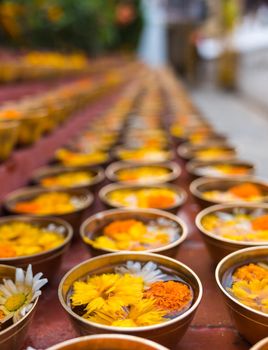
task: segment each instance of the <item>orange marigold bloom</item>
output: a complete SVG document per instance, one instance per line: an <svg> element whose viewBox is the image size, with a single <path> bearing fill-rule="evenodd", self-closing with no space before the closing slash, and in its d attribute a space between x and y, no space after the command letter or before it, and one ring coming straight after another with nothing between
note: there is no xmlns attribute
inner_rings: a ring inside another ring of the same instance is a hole
<svg viewBox="0 0 268 350"><path fill-rule="evenodd" d="M151 195L147 197L149 198L147 199L148 203L148 207L151 208L167 208L173 206L175 203L175 196L167 196L159 194Z"/></svg>
<svg viewBox="0 0 268 350"><path fill-rule="evenodd" d="M189 287L185 284L180 282L170 281L158 281L153 283L149 289L144 293L144 298L151 298L155 300L155 305L161 310L165 310L169 312L176 312L180 311L189 305L193 298L192 292Z"/></svg>
<svg viewBox="0 0 268 350"><path fill-rule="evenodd" d="M113 237L118 234L123 233L127 233L132 226L138 223L138 221L134 220L118 220L111 223L107 226L104 229L104 234L110 237Z"/></svg>
<svg viewBox="0 0 268 350"><path fill-rule="evenodd" d="M234 278L238 280L244 280L248 282L252 281L253 280L261 280L265 278L268 278L268 270L256 264L250 263L250 264L243 266L237 269L235 273L233 275Z"/></svg>
<svg viewBox="0 0 268 350"><path fill-rule="evenodd" d="M260 190L256 185L250 183L247 183L235 186L234 186L229 189L230 192L236 196L242 198L257 197L262 195L261 191Z"/></svg>
<svg viewBox="0 0 268 350"><path fill-rule="evenodd" d="M252 225L252 226L254 230L268 230L268 215L265 215L258 217L251 221Z"/></svg>
<svg viewBox="0 0 268 350"><path fill-rule="evenodd" d="M4 243L0 243L0 257L3 258L7 258L16 257L16 252L13 247L9 245Z"/></svg>

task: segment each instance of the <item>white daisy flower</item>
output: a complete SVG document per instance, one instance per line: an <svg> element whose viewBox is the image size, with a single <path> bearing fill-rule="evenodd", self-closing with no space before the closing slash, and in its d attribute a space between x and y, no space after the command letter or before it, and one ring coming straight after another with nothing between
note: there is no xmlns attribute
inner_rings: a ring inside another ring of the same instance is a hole
<svg viewBox="0 0 268 350"><path fill-rule="evenodd" d="M32 267L33 266L29 265L25 273L21 268L16 268L15 281L14 283L11 279L3 279L3 281L0 285L0 311L2 314L2 319L0 316L0 324L4 323L11 318L13 318L13 323L15 323L24 316L30 311L36 298L41 295L40 289L49 281L45 278L41 278L43 274L39 273L33 276Z"/></svg>
<svg viewBox="0 0 268 350"><path fill-rule="evenodd" d="M158 269L156 264L150 261L146 263L146 264L142 266L140 262L127 261L126 265L124 266L118 267L116 268L116 272L122 274L129 274L140 277L144 280L145 286L148 286L147 287L153 283L160 280L165 280L167 277L167 275L163 273L160 269Z"/></svg>

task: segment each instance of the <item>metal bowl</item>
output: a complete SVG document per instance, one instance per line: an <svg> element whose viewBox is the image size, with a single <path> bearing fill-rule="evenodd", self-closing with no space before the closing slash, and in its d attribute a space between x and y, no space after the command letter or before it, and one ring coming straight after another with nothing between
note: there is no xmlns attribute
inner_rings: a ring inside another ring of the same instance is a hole
<svg viewBox="0 0 268 350"><path fill-rule="evenodd" d="M104 173L102 168L98 167L94 168L84 167L73 167L53 166L49 166L51 167L46 167L38 169L33 175L32 179L33 183L39 186L46 188L51 188L55 189L60 188L79 188L90 189L94 191L97 187L104 179ZM42 186L41 181L47 177L56 176L62 174L66 174L76 172L80 172L78 171L88 172L89 174L93 174L93 178L87 184L79 185L74 185L70 187L56 186L48 187Z"/></svg>
<svg viewBox="0 0 268 350"><path fill-rule="evenodd" d="M208 250L211 256L215 263L217 263L223 258L227 255L238 250L249 247L256 246L264 246L268 244L268 241L264 242L259 242L237 241L221 237L205 229L202 224L202 221L205 216L209 214L224 210L226 212L233 212L234 209L241 208L248 212L258 208L266 210L268 215L268 204L228 204L226 205L215 205L207 208L200 212L197 216L195 222L197 227L201 233Z"/></svg>
<svg viewBox="0 0 268 350"><path fill-rule="evenodd" d="M50 190L37 187L26 187L10 193L4 200L4 207L7 212L11 214L21 214L29 216L40 217L47 217L52 216L63 219L69 223L73 227L75 234L79 228L84 215L87 209L93 204L94 198L92 194L88 190L82 189L60 189L56 192L62 192L67 193L71 195L76 196L80 199L83 204L82 207L70 213L62 214L56 214L52 213L49 215L27 214L16 211L14 207L18 202L30 200L40 195L45 193L54 192L54 190Z"/></svg>
<svg viewBox="0 0 268 350"><path fill-rule="evenodd" d="M104 227L116 220L127 220L131 219L144 221L147 222L151 220L155 220L159 218L164 218L169 220L176 224L179 229L179 235L178 239L173 242L159 248L149 249L145 252L157 253L172 257L175 257L180 246L183 241L187 238L188 232L186 224L180 219L174 215L161 210L151 209L114 209L112 210L104 211L96 214L90 217L81 225L80 230L80 234L83 241L89 250L90 254L94 256L105 254L108 253L117 252L120 250L108 249L96 249L86 242L85 237L91 238Z"/></svg>
<svg viewBox="0 0 268 350"><path fill-rule="evenodd" d="M200 146L193 145L189 143L184 143L177 148L177 152L180 157L185 160L189 160L191 159L208 161L215 160L228 160L233 159L236 157L236 153L235 148L230 146L225 142L219 141L221 142L207 142L207 143ZM222 149L223 150L228 152L228 155L218 155L217 158L212 158L202 159L198 157L197 152L200 151L205 150L212 147L218 147Z"/></svg>
<svg viewBox="0 0 268 350"><path fill-rule="evenodd" d="M105 173L107 178L111 181L112 181L131 184L141 184L141 181L120 181L118 178L118 171L128 169L135 169L143 167L149 167L153 168L155 167L159 167L167 169L169 172L163 179L159 180L153 179L150 182L149 180L143 183L143 184L147 184L151 185L156 183L160 184L161 183L172 182L176 180L180 175L181 174L181 170L180 166L176 163L174 162L158 163L151 163L147 165L143 163L141 164L131 164L127 162L116 162L108 166Z"/></svg>
<svg viewBox="0 0 268 350"><path fill-rule="evenodd" d="M96 335L80 337L74 339L68 340L57 345L55 345L47 349L48 350L108 350L106 349L113 350L168 350L168 349L156 343L149 340L133 336L118 334L99 334L101 335Z"/></svg>
<svg viewBox="0 0 268 350"><path fill-rule="evenodd" d="M241 303L226 291L222 284L222 280L225 273L231 268L236 265L240 265L247 262L252 259L257 260L263 258L267 258L268 254L268 246L263 247L253 247L240 250L229 255L222 259L217 266L215 273L217 284L223 295L228 308L237 329L240 334L248 341L252 344L254 344L268 335L268 314L255 310Z"/></svg>
<svg viewBox="0 0 268 350"><path fill-rule="evenodd" d="M257 343L252 347L251 348L250 350L268 350L268 337L263 339Z"/></svg>
<svg viewBox="0 0 268 350"><path fill-rule="evenodd" d="M252 176L247 177L243 177L242 179L232 178L222 178L222 179L202 177L195 180L190 184L190 191L196 199L201 207L206 208L204 207L210 206L214 204L226 204L219 201L207 199L202 194L207 191L218 190L227 191L230 187L242 184L248 182L255 184L268 194L268 183L267 183ZM265 203L268 201L268 197L264 200L258 202ZM242 200L237 203L250 203ZM231 204L235 202L227 202Z"/></svg>
<svg viewBox="0 0 268 350"><path fill-rule="evenodd" d="M16 350L20 349L24 342L28 331L37 306L38 298L37 298L33 305L31 309L24 317L14 324L4 330L0 331L0 350ZM13 280L15 279L15 271L16 271L15 267L6 265L0 265L0 283L5 278L9 278Z"/></svg>
<svg viewBox="0 0 268 350"><path fill-rule="evenodd" d="M107 207L108 208L122 208L122 206L112 204L107 197L108 194L116 190L122 190L127 189L132 190L149 188L153 188L160 189L165 188L169 189L173 191L177 194L178 198L177 203L174 205L170 207L160 209L165 210L175 213L177 212L178 208L184 204L187 198L187 194L186 193L182 188L175 185L169 184L164 184L147 186L143 185L135 185L119 184L115 183L117 184L110 184L103 187L99 192L99 196L101 200ZM156 208L154 209L158 209L160 208Z"/></svg>
<svg viewBox="0 0 268 350"><path fill-rule="evenodd" d="M62 279L59 286L58 293L59 299L63 307L69 316L76 330L82 335L98 334L105 333L126 334L140 336L157 342L169 348L177 344L186 331L201 300L202 294L202 285L197 275L189 268L176 260L155 254L145 253L129 253L116 253L104 255L90 259L78 265L68 272ZM180 275L185 281L191 285L194 295L193 305L184 313L177 317L164 323L143 327L118 327L108 326L91 322L76 314L69 305L68 300L68 296L74 282L82 277L99 269L118 264L124 264L127 260L145 262L151 261L174 271Z"/></svg>
<svg viewBox="0 0 268 350"><path fill-rule="evenodd" d="M9 157L15 146L17 142L18 134L19 123L18 123L14 121L1 121L1 118L0 121L0 138L1 142L0 153L0 161L4 161Z"/></svg>
<svg viewBox="0 0 268 350"><path fill-rule="evenodd" d="M34 274L35 273L42 272L49 281L53 279L59 268L63 257L69 247L71 240L73 236L73 231L71 226L66 222L60 219L56 218L40 218L24 216L10 216L0 218L0 228L2 225L9 224L15 222L21 222L25 223L32 224L40 228L46 228L52 223L55 227L55 232L60 229L59 235L64 236L64 241L58 246L52 249L36 254L26 256L22 256L10 258L0 258L0 264L4 264L9 265L26 269L29 264L32 264Z"/></svg>
<svg viewBox="0 0 268 350"><path fill-rule="evenodd" d="M205 162L207 161L190 160L186 165L186 169L188 173L192 175L193 178L202 177L202 176L218 178L234 178L232 177L239 178L246 177L254 174L254 166L252 163L244 161L238 160L215 161L213 161ZM228 165L241 166L246 168L248 172L248 174L244 175L238 174L236 175L232 174L233 175L224 174L214 175L216 174L210 175L204 175L201 170L203 167L219 165L226 165L224 164Z"/></svg>

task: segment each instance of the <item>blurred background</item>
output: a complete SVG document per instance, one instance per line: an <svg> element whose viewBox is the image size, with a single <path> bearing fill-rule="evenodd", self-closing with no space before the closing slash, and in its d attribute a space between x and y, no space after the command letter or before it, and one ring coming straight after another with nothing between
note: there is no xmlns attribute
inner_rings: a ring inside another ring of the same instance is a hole
<svg viewBox="0 0 268 350"><path fill-rule="evenodd" d="M265 155L247 146L255 134L262 149L266 147L268 100L265 93L268 79L268 1L262 0L40 0L0 0L0 82L4 84L20 80L26 75L31 78L41 73L31 68L42 66L42 75L45 66L47 73L54 69L78 70L87 65L88 60L116 55L138 55L141 60L155 68L168 64L173 68L189 87L192 97L207 117L219 127L234 134L234 141L241 149L242 155L258 157L260 163L265 162ZM242 124L244 129L242 134L236 131ZM244 120L248 120L248 125L244 125Z"/></svg>

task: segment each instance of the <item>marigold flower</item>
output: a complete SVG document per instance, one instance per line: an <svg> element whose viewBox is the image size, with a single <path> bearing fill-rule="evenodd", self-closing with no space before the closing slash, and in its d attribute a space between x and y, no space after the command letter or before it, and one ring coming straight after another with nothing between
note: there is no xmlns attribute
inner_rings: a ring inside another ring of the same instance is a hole
<svg viewBox="0 0 268 350"><path fill-rule="evenodd" d="M153 283L150 287L143 295L147 298L151 298L155 300L155 303L159 309L168 311L169 312L176 312L180 311L189 306L193 298L192 292L190 288L185 284L180 282L170 281L160 281Z"/></svg>

